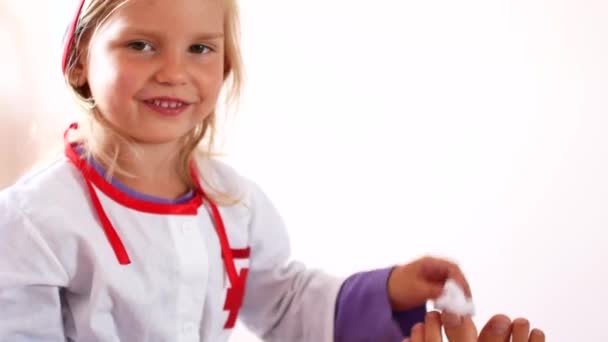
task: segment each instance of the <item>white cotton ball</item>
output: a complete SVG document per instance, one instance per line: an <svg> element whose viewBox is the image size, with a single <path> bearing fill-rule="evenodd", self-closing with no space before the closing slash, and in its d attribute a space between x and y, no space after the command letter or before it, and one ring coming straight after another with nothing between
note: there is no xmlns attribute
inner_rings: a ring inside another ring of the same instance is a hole
<svg viewBox="0 0 608 342"><path fill-rule="evenodd" d="M472 301L470 298L466 298L464 291L460 287L454 280L448 279L444 285L443 293L435 301L435 308L439 309L439 310L463 316L472 316L474 313L474 306Z"/></svg>

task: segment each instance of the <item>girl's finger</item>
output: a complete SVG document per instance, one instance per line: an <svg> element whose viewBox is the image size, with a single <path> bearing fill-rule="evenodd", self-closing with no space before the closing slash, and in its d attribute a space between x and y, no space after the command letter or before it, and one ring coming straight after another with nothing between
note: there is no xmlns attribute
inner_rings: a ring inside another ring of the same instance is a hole
<svg viewBox="0 0 608 342"><path fill-rule="evenodd" d="M472 293L469 285L463 273L457 264L453 264L449 267L448 278L453 279L456 283L460 285L464 292L466 297L468 298L472 298Z"/></svg>
<svg viewBox="0 0 608 342"><path fill-rule="evenodd" d="M431 257L427 257L420 260L420 268L421 274L425 281L433 283L438 283L437 288L443 290L443 285L447 279L453 279L463 290L467 297L471 298L472 296L470 287L463 273L457 264L446 260ZM436 297L442 292L437 292Z"/></svg>

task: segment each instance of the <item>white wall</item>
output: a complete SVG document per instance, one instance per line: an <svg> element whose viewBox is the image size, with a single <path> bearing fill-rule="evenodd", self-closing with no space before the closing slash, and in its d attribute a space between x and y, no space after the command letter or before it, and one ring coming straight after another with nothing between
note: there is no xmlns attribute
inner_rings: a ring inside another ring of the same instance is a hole
<svg viewBox="0 0 608 342"><path fill-rule="evenodd" d="M0 148L3 152L0 156L0 189L9 184L53 145L60 147L62 143L60 135L70 119L74 117L74 106L63 84L60 68L61 39L67 25L66 20L58 14L67 12L61 10L57 3L64 7L73 1L39 0L0 0Z"/></svg>
<svg viewBox="0 0 608 342"><path fill-rule="evenodd" d="M255 0L241 1L248 80L242 105L229 126L226 147L230 162L265 188L289 224L295 257L339 275L401 262L429 253L447 256L459 261L472 282L480 323L496 311L527 318L547 332L549 341L608 341L604 306L608 305L607 282L608 175L608 11L608 2L601 0L482 0L440 1ZM0 157L0 186L8 184L30 159L8 144L10 138L32 151L49 142L72 110L59 84L57 61L48 62L66 25L56 0L0 0L0 80L0 145L6 153ZM32 117L40 120L35 136L44 141L27 138ZM26 10L33 2L48 8L47 16ZM242 329L234 335L234 341L255 341Z"/></svg>

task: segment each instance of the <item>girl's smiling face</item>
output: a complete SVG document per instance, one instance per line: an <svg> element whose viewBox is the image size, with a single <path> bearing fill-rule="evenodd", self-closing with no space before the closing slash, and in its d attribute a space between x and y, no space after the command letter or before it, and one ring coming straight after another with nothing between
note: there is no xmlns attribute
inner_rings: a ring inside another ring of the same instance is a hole
<svg viewBox="0 0 608 342"><path fill-rule="evenodd" d="M221 0L130 0L116 10L98 29L89 42L82 61L77 67L77 72L82 75L81 82L87 84L99 112L117 131L139 143L152 144L174 143L192 130L214 111L224 80L225 69L224 60L224 18L225 10Z"/></svg>

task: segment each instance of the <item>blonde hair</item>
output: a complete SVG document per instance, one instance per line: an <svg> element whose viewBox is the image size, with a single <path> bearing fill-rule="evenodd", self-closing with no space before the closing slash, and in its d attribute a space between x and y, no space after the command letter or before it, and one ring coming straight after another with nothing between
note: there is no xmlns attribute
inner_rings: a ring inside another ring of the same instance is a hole
<svg viewBox="0 0 608 342"><path fill-rule="evenodd" d="M74 70L82 57L81 53L88 50L86 44L92 40L98 30L114 12L131 0L86 0L77 22L72 39L67 47L64 77L79 106L83 109L84 117L80 120L77 139L84 147L86 157L93 156L108 169L105 176L109 179L118 174L129 177L135 176L122 167L119 159L121 146L131 146L133 154L137 155L129 138L122 135L106 120L96 108L88 85L77 86L74 81ZM240 96L244 75L243 64L241 59L239 17L237 0L222 0L225 6L224 21L224 85L226 104L235 104ZM214 144L217 132L217 124L216 109L188 134L182 138L181 145L178 156L179 163L178 172L183 181L192 188L196 183L190 171L190 163L199 158L210 158L214 155ZM239 202L235 197L218 191L214 191L208 179L200 179L207 186L206 191L215 202L231 203ZM114 142L109 151L101 146L103 136Z"/></svg>

